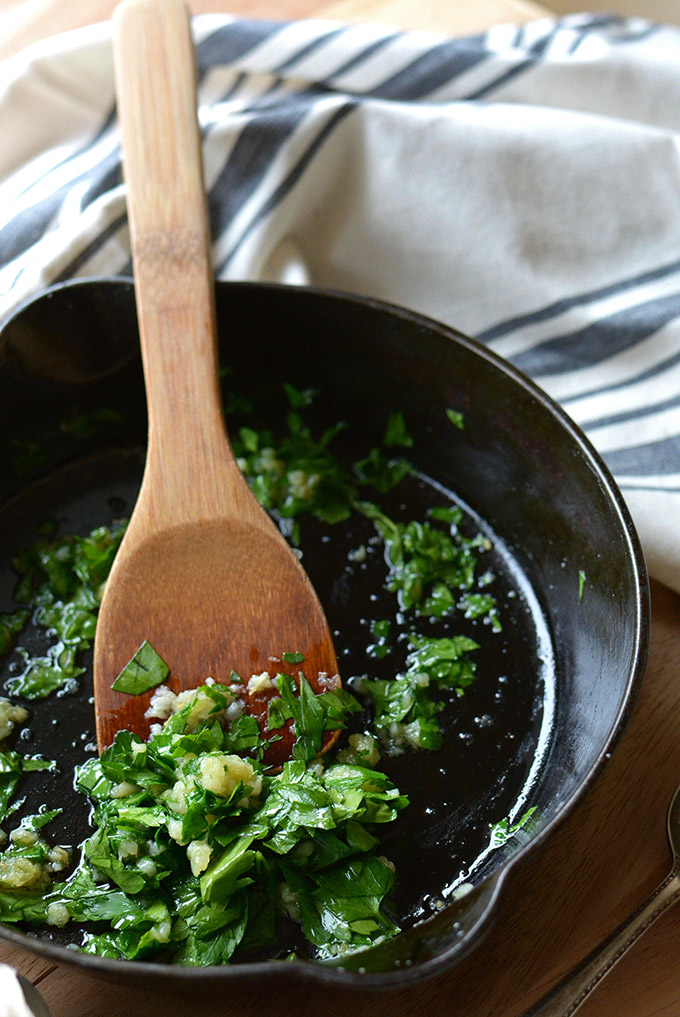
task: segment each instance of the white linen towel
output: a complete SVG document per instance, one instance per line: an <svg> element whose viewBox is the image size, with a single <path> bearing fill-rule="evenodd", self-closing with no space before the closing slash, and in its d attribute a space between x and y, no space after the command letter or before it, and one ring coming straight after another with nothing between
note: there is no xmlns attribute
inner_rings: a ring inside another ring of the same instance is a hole
<svg viewBox="0 0 680 1017"><path fill-rule="evenodd" d="M424 312L481 340L534 378L581 425L614 474L638 527L652 575L680 590L680 30L635 19L585 15L498 26L483 35L455 40L419 31L401 32L379 25L345 26L331 21L261 22L207 14L194 19L200 78L199 97L217 276L224 278L307 282L374 296ZM0 318L51 283L77 277L131 273L115 105L109 23L47 40L0 64Z"/></svg>

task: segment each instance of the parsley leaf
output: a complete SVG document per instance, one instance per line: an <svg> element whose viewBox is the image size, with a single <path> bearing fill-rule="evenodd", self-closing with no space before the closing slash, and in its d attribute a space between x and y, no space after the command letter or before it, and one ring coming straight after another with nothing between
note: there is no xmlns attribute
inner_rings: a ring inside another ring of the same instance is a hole
<svg viewBox="0 0 680 1017"><path fill-rule="evenodd" d="M32 656L19 645L17 649L24 662L24 668L20 674L8 680L7 684L13 693L30 699L41 698L60 688L75 689L83 669L79 662L79 654L91 646L94 635L97 615L107 577L126 528L125 522L109 527L99 527L86 536L58 538L43 535L30 547L18 554L13 564L20 578L15 591L15 601L27 607L13 616L2 616L0 627L0 652L5 653L30 613L36 624L50 632L54 641L43 655Z"/></svg>
<svg viewBox="0 0 680 1017"><path fill-rule="evenodd" d="M269 730L278 730L289 719L293 720L296 737L292 750L292 758L310 761L321 752L324 731L345 728L346 717L361 710L360 704L352 694L341 688L333 689L316 695L304 675L299 675L299 688L293 676L281 673L274 679L280 696L269 701L268 724Z"/></svg>
<svg viewBox="0 0 680 1017"><path fill-rule="evenodd" d="M452 613L457 609L463 609L470 617L487 616L496 630L500 628L495 599L491 594L478 595L473 593L477 560L474 550L477 546L483 546L485 538L480 536L471 540L458 533L459 511L446 508L442 511L434 508L430 514L435 521L449 522L449 533L429 522L411 521L404 523L391 520L375 506L364 503L363 510L373 521L385 543L385 554L389 569L385 587L396 594L401 611L412 611L418 615L438 618Z"/></svg>
<svg viewBox="0 0 680 1017"><path fill-rule="evenodd" d="M149 642L145 639L134 655L115 680L112 685L113 690L133 695L140 694L162 683L169 673L169 667Z"/></svg>
<svg viewBox="0 0 680 1017"><path fill-rule="evenodd" d="M316 945L320 959L329 959L348 949L359 949L369 946L379 937L390 937L399 930L381 908L382 903L394 884L395 872L382 860L373 856L350 860L329 870L303 874L286 866L287 885L299 903L302 927L307 938Z"/></svg>
<svg viewBox="0 0 680 1017"><path fill-rule="evenodd" d="M5 656L10 650L14 643L14 639L22 630L29 616L29 611L25 609L20 609L10 613L4 614L0 614L0 656Z"/></svg>
<svg viewBox="0 0 680 1017"><path fill-rule="evenodd" d="M451 408L446 408L446 415L450 422L462 431L465 427L464 413Z"/></svg>

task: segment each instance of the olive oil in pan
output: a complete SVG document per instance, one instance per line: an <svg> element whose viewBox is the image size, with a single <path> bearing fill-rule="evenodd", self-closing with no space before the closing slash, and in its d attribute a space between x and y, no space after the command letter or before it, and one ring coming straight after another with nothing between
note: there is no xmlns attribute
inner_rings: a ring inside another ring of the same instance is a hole
<svg viewBox="0 0 680 1017"><path fill-rule="evenodd" d="M442 750L410 750L383 755L382 767L412 803L384 835L380 850L396 865L397 879L389 907L398 923L404 927L425 916L459 884L494 866L488 851L492 827L509 816L516 818L531 802L531 787L549 739L553 700L550 644L537 602L512 555L472 512L463 506L464 518L460 530L471 537L481 530L489 537L488 549L479 551L480 567L498 604L502 628L497 631L487 621L462 617L419 620L419 630L435 636L462 634L476 640L477 678L462 696L453 696L439 716L445 733ZM384 587L388 567L372 521L358 516L331 528L310 517L301 520L302 561L323 604L334 637L342 679L347 688L359 689L362 675L389 679L403 669L413 618L396 610L395 596ZM61 534L88 533L95 527L130 514L141 477L142 453L118 451L68 468L24 492L0 517L0 610L10 610L16 578L9 564L17 549L30 543L38 527L49 517L57 522ZM77 847L88 834L88 804L73 788L73 769L96 752L91 687L91 656L86 656L78 690L63 690L46 699L29 703L30 721L11 738L10 747L58 760L57 772L28 774L22 784L23 802L16 818L36 812L42 805L64 808L48 829L49 841ZM428 508L456 502L453 496L425 478L410 475L388 496L381 496L381 508L394 520L425 519ZM375 642L371 622L390 620L389 651L378 657L369 649ZM72 926L38 933L58 942L80 942L81 930ZM31 653L45 652L45 633L35 628L20 640ZM20 671L22 661L12 653L0 674L3 685ZM302 947L296 930L291 927L280 945L281 952ZM353 719L350 731L370 728L369 708Z"/></svg>
<svg viewBox="0 0 680 1017"><path fill-rule="evenodd" d="M381 765L411 803L383 839L384 853L396 864L399 877L392 895L396 919L403 925L426 916L461 883L494 866L489 851L492 827L508 818L515 823L531 805L531 791L549 744L554 708L554 675L551 642L547 626L532 589L511 552L467 506L425 476L407 477L398 488L380 501L387 515L394 519L425 518L428 508L454 503L465 511L461 531L471 537L481 532L489 538L489 549L480 553L480 572L492 577L486 589L497 598L502 628L496 632L486 619L466 619L460 614L418 625L434 637L457 633L476 640L477 677L463 695L452 697L439 717L445 733L443 749L436 751L406 749L383 757ZM395 596L384 588L386 569L382 544L375 542L373 525L361 518L329 534L310 524L303 562L325 606L328 619L333 628L343 681L353 686L361 675L390 679L404 666L407 634L413 629L413 618L395 613ZM371 644L370 621L390 617L390 652L380 659L366 653ZM370 713L364 714L352 727L370 726Z"/></svg>

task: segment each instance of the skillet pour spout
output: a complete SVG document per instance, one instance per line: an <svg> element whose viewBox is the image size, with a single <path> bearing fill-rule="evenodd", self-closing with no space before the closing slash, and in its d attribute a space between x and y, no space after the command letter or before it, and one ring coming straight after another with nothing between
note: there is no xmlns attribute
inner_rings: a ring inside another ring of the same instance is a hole
<svg viewBox="0 0 680 1017"><path fill-rule="evenodd" d="M414 491L425 500L445 496L460 505L468 524L489 536L494 546L493 570L507 622L499 638L480 624L478 680L443 717L447 735L443 749L385 758L385 767L412 804L380 846L398 871L390 912L404 931L373 949L322 963L306 960L284 964L263 960L199 969L94 956L69 949L67 933L43 938L29 930L0 926L3 941L101 978L177 992L270 991L275 983L395 988L449 969L479 945L502 904L507 879L570 815L603 770L626 722L643 676L649 631L649 594L643 555L626 506L604 463L564 412L520 372L474 341L421 315L365 298L309 288L221 282L216 287L220 356L230 368L229 388L258 396L275 427L286 411L279 394L282 380L322 393L313 410L320 430L346 419L349 455L354 435L370 445L380 441L389 414L401 412L413 437ZM143 462L147 423L131 281L98 279L62 284L22 306L0 329L0 432L5 436L0 475L0 611L6 610L16 580L9 565L17 549L28 544L48 511L78 532L97 525L103 511L115 516L135 501ZM80 762L86 742L72 733L92 731L91 692L84 681L78 692L31 705L32 752L59 759L62 771L50 781L50 806L69 800L73 765ZM304 560L334 631L360 626L362 570L347 563L348 543L321 543ZM80 843L87 814L76 810L56 821L62 843ZM361 674L358 651L348 636L342 673ZM490 842L500 818L531 819ZM462 414L465 428L453 427L446 410ZM475 717L488 714L494 723L475 726ZM54 336L58 337L59 364L54 363Z"/></svg>
<svg viewBox="0 0 680 1017"><path fill-rule="evenodd" d="M476 886L468 888L437 913L405 929L397 936L367 949L330 962L328 966L352 974L358 974L368 978L373 988L393 986L397 980L401 984L421 978L423 969L431 975L448 967L450 954L460 960L474 949L483 938L495 917L494 911L502 881L502 874L496 874Z"/></svg>

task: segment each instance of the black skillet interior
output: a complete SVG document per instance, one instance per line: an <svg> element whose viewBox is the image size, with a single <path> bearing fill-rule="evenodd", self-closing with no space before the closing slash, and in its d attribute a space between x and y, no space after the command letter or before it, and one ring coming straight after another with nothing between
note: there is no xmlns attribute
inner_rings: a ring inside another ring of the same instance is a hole
<svg viewBox="0 0 680 1017"><path fill-rule="evenodd" d="M285 976L395 985L452 963L474 946L492 908L503 874L569 810L598 773L621 729L644 666L647 635L647 587L643 559L624 505L597 456L559 410L530 383L470 340L416 315L362 299L285 287L223 283L216 288L222 359L234 368L225 381L229 392L249 393L258 403L258 415L275 426L285 412L281 382L320 390L312 412L319 428L343 419L350 423L344 441L352 459L380 441L388 415L400 409L415 440L410 456L426 480L413 480L389 505L398 516L402 500L423 509L455 498L465 507L469 532L484 531L495 545L488 558L505 625L500 635L479 623L463 623L481 645L478 681L446 715L447 745L438 753L403 754L387 766L414 804L383 846L403 874L392 907L407 931L340 970L315 964L284 965ZM0 417L3 436L0 473L0 611L9 609L13 578L7 563L48 515L57 518L65 532L85 531L131 510L141 473L146 420L131 283L93 280L57 288L23 308L0 334ZM365 671L366 616L381 617L380 562L351 563L347 551L369 541L370 525L355 523L331 540L309 524L303 561L328 613L344 678ZM60 759L61 775L50 779L50 801L72 799L70 767L94 750L91 696L84 682L80 692L33 705L25 748ZM120 962L63 951L64 936L29 941L31 948L109 977L152 978L158 965ZM172 985L255 977L260 981L282 966L258 962L208 971L172 970ZM536 807L530 825L493 852L486 851L491 827L512 813ZM54 828L55 839L76 843L83 835L84 807L70 804ZM447 407L463 413L465 429L456 428L445 416ZM3 937L29 946L24 932L2 930ZM37 805L45 784L28 793L26 809ZM455 888L463 884L477 889L457 900ZM376 663L386 677L394 662ZM347 970L361 964L368 976ZM12 677L7 663L0 679Z"/></svg>

